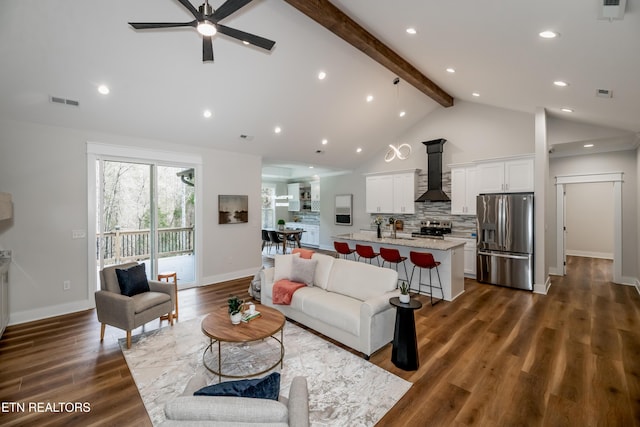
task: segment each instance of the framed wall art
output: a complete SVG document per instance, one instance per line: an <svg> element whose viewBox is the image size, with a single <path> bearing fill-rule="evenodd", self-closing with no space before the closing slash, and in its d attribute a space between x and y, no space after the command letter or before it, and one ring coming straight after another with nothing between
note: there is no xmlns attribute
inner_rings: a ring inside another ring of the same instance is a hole
<svg viewBox="0 0 640 427"><path fill-rule="evenodd" d="M248 195L219 195L218 205L219 207L219 224L248 223Z"/></svg>

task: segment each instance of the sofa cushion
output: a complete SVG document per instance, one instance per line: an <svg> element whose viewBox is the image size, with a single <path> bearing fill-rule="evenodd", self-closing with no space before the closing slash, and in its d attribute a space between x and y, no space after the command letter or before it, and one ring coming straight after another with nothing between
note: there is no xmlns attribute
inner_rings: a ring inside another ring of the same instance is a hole
<svg viewBox="0 0 640 427"><path fill-rule="evenodd" d="M328 286L329 278L333 264L335 258L331 256L323 254L314 253L311 259L317 260L317 263L314 275L314 285L326 290Z"/></svg>
<svg viewBox="0 0 640 427"><path fill-rule="evenodd" d="M332 267L327 290L352 297L361 301L365 301L373 297L395 290L397 286L397 272L389 268L383 268L364 263L351 261L342 259L335 259Z"/></svg>
<svg viewBox="0 0 640 427"><path fill-rule="evenodd" d="M235 381L229 381L204 387L194 392L194 396L232 396L254 398L277 400L280 388L280 375L277 371L263 378L239 380Z"/></svg>
<svg viewBox="0 0 640 427"><path fill-rule="evenodd" d="M298 257L292 257L292 266L291 271L290 280L294 282L303 283L309 286L313 286L314 282L314 276L317 264L317 260L311 259L305 259Z"/></svg>
<svg viewBox="0 0 640 427"><path fill-rule="evenodd" d="M115 272L117 277L120 290L122 295L131 296L146 292L150 290L146 275L145 264L140 264L124 269L116 268Z"/></svg>
<svg viewBox="0 0 640 427"><path fill-rule="evenodd" d="M357 336L360 334L360 311L361 301L356 299L330 292L323 292L321 293L315 293L312 298L311 295L305 295L303 303L303 310L305 314L319 320Z"/></svg>
<svg viewBox="0 0 640 427"><path fill-rule="evenodd" d="M292 266L292 258L301 256L298 254L291 255L293 254L283 255L279 254L275 255L274 262L274 282L284 279L290 279Z"/></svg>

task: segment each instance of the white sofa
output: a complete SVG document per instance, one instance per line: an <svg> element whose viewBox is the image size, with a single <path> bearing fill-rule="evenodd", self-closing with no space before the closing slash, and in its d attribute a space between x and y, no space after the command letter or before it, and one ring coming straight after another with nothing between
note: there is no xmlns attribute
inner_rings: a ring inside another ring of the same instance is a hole
<svg viewBox="0 0 640 427"><path fill-rule="evenodd" d="M397 272L391 269L353 261L335 258L327 255L314 253L312 259L317 260L312 286L306 286L294 292L290 305L274 304L272 299L274 280L286 275L287 266L291 266L291 259L285 258L299 255L276 255L274 267L266 269L261 273L262 299L261 303L279 310L286 316L362 353L368 359L371 354L393 340L396 309L389 304L389 298L400 295L397 289Z"/></svg>

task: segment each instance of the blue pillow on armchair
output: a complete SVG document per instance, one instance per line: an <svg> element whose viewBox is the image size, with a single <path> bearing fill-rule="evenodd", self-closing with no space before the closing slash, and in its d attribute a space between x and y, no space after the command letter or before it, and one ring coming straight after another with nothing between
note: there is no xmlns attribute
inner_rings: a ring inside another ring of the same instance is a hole
<svg viewBox="0 0 640 427"><path fill-rule="evenodd" d="M130 297L140 293L149 292L150 289L146 275L145 264L138 264L138 265L130 267L126 269L117 269L115 270L122 295L125 295Z"/></svg>
<svg viewBox="0 0 640 427"><path fill-rule="evenodd" d="M280 385L280 374L275 372L263 378L258 379L242 380L225 382L204 387L198 391L194 392L194 396L231 396L277 400L279 395Z"/></svg>

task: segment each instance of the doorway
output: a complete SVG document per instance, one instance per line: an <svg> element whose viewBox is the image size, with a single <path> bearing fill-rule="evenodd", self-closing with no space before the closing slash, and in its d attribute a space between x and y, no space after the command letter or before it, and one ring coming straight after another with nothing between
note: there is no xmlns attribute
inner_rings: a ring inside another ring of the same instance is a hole
<svg viewBox="0 0 640 427"><path fill-rule="evenodd" d="M89 230L95 230L95 234L89 240L89 265L91 294L99 288L99 271L106 266L132 262L144 263L148 279L156 278L159 273L176 272L179 288L196 285L198 280L199 240L197 195L198 187L197 183L199 164L179 162L180 156L176 157L150 151L141 156L141 150L131 151L122 147L112 147L88 143L89 195Z"/></svg>
<svg viewBox="0 0 640 427"><path fill-rule="evenodd" d="M556 260L556 271L558 275L566 275L566 237L565 220L566 216L565 195L566 191L565 186L569 184L588 183L612 183L613 187L613 275L612 281L615 283L623 283L622 272L622 173L606 173L600 174L561 176L556 176L556 203L557 207L556 220L556 251L557 255Z"/></svg>

